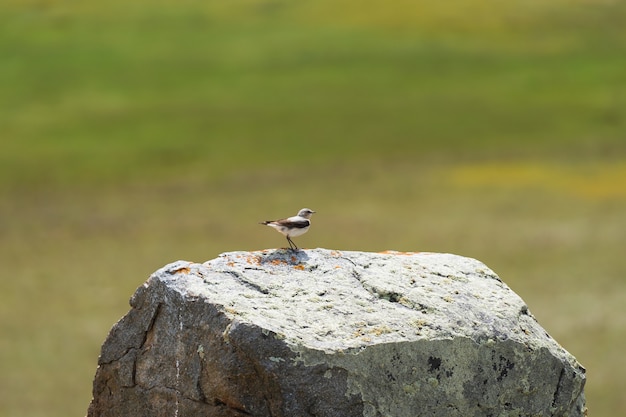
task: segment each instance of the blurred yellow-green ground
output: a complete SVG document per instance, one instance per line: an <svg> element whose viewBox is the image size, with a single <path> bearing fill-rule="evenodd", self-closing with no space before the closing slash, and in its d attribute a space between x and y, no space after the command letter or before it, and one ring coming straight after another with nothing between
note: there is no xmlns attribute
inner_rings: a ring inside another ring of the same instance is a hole
<svg viewBox="0 0 626 417"><path fill-rule="evenodd" d="M206 261L222 252L284 246L284 238L256 222L293 214L304 205L317 210L310 233L295 240L300 246L373 251L385 250L450 252L481 259L527 302L542 326L587 368L586 392L590 416L626 415L626 360L622 350L626 340L626 88L626 3L615 0L568 0L538 1L455 0L450 2L321 0L137 1L6 0L0 7L0 366L0 416L23 417L85 415L100 346L113 323L128 310L128 298L152 271L173 260Z"/></svg>

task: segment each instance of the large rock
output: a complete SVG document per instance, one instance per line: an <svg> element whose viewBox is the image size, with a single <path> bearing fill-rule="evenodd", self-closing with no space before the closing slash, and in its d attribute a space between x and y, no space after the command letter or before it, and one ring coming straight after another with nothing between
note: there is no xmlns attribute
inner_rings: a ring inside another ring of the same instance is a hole
<svg viewBox="0 0 626 417"><path fill-rule="evenodd" d="M158 270L131 298L131 311L114 326L102 348L88 416L100 416L319 416L581 416L586 414L584 395L585 369L540 327L523 301L485 265L472 259L446 254L386 252L381 254L318 249L296 252L285 250L227 253L203 264L179 261Z"/></svg>

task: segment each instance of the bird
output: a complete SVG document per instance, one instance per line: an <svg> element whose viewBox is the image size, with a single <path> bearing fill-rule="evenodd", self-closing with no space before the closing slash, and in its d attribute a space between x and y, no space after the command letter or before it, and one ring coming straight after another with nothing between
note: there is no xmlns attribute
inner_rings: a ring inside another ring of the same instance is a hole
<svg viewBox="0 0 626 417"><path fill-rule="evenodd" d="M310 220L310 216L316 212L307 208L303 208L294 216L283 219L260 222L260 224L266 225L273 228L285 236L289 244L290 249L297 252L298 248L291 239L291 237L299 236L307 232L311 224Z"/></svg>

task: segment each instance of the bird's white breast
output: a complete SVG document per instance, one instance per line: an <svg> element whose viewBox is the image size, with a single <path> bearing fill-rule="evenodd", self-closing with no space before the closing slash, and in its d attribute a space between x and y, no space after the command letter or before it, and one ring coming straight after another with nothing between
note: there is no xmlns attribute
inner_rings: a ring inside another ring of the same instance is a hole
<svg viewBox="0 0 626 417"><path fill-rule="evenodd" d="M280 232L287 236L294 237L299 236L307 232L310 226L308 226L304 228L297 228L293 229L283 228L287 230Z"/></svg>

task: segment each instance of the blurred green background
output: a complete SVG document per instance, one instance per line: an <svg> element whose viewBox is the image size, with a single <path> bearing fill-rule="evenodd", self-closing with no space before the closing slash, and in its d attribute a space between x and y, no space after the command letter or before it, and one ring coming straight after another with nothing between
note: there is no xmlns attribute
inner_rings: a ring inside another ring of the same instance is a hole
<svg viewBox="0 0 626 417"><path fill-rule="evenodd" d="M5 0L0 7L0 260L2 267L0 299L0 416L56 416L85 415L100 346L114 322L129 310L128 299L152 271L176 259L204 262L226 251L263 249L287 244L280 235L255 223L263 219L293 215L304 205L317 211L310 233L295 240L300 246L372 251L386 250L450 252L481 259L527 302L540 323L589 370L586 391L590 416L606 417L626 414L626 360L623 353L626 330L626 3L615 0L453 0L449 2L324 0L135 1Z"/></svg>

